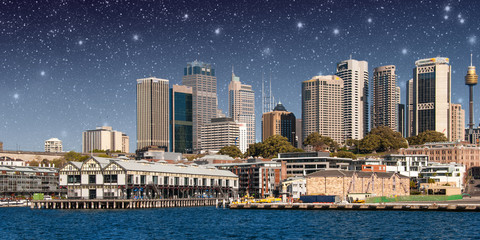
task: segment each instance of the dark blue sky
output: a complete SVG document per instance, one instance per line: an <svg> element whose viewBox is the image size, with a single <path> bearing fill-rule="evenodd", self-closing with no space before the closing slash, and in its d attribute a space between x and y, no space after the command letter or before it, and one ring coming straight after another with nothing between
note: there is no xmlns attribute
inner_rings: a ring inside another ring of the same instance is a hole
<svg viewBox="0 0 480 240"><path fill-rule="evenodd" d="M390 64L397 65L398 85L402 87L402 103L405 96L405 82L412 77L414 62L419 59L440 56L449 57L452 67L452 103L462 103L467 115L468 91L464 81L470 53L474 53L474 64L480 64L478 37L480 33L480 1L287 1L60 1L0 1L0 137L5 149L43 150L44 140L56 136L63 141L65 150L81 150L81 131L107 124L131 137L131 152L136 144L135 79L151 76L169 79L171 84L181 84L183 69L187 62L198 60L214 64L216 70L220 108L227 112L227 89L233 64L242 82L253 85L256 92L257 134L260 138L261 94L262 73L272 78L274 96L299 118L301 117L301 82L317 75L335 74L336 62L350 58L369 61L370 77L374 67ZM475 88L475 107L480 104L480 87ZM475 113L475 124L480 123L480 110Z"/></svg>

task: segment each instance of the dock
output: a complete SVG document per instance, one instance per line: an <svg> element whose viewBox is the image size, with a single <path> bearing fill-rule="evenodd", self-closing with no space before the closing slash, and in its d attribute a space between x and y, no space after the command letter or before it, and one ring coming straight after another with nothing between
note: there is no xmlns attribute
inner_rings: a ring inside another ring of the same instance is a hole
<svg viewBox="0 0 480 240"><path fill-rule="evenodd" d="M89 200L83 199L48 200L35 200L30 203L30 207L33 209L131 209L154 208L192 207L205 206L217 206L223 204L224 199L208 198L188 198L184 199L144 199L140 200L132 199L93 199Z"/></svg>
<svg viewBox="0 0 480 240"><path fill-rule="evenodd" d="M269 209L274 210L380 210L384 211L388 210L395 211L452 211L475 212L480 212L480 204L452 204L444 203L440 204L432 203L388 203L382 204L376 203L368 204L339 204L317 203L249 203L245 204L230 204L229 209L261 209L265 210Z"/></svg>

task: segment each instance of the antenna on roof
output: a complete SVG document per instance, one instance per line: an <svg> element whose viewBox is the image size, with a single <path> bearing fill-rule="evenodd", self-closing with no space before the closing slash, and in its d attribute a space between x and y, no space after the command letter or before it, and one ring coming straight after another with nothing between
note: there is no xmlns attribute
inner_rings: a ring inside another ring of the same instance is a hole
<svg viewBox="0 0 480 240"><path fill-rule="evenodd" d="M471 52L471 65L469 66L473 66L473 54Z"/></svg>

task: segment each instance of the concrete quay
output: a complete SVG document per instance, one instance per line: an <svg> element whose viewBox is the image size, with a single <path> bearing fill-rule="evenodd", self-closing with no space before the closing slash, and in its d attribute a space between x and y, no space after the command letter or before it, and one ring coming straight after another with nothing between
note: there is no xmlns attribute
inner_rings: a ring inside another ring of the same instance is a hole
<svg viewBox="0 0 480 240"><path fill-rule="evenodd" d="M98 199L86 200L82 199L54 200L35 200L30 203L30 207L33 209L127 209L150 208L161 208L184 207L210 206L214 206L223 200L211 198L209 199L151 199L145 200L123 199Z"/></svg>
<svg viewBox="0 0 480 240"><path fill-rule="evenodd" d="M384 211L388 210L399 211L452 211L475 212L480 212L480 204L459 204L439 203L441 204L433 203L387 203L381 204L377 203L369 204L339 204L317 203L250 203L246 204L230 204L229 209L254 209L287 210L380 210Z"/></svg>

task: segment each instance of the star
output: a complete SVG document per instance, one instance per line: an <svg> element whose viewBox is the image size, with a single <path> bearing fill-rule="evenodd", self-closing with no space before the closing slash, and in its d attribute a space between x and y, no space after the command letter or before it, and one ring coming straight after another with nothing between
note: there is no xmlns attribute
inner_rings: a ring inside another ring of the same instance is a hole
<svg viewBox="0 0 480 240"><path fill-rule="evenodd" d="M334 35L338 35L339 33L339 29L335 28L333 31Z"/></svg>
<svg viewBox="0 0 480 240"><path fill-rule="evenodd" d="M298 22L297 24L297 28L301 29L302 27L303 29L304 25L302 22Z"/></svg>
<svg viewBox="0 0 480 240"><path fill-rule="evenodd" d="M134 33L133 38L134 41L138 41L139 39L139 35L135 34Z"/></svg>
<svg viewBox="0 0 480 240"><path fill-rule="evenodd" d="M449 12L451 9L451 7L447 5L444 10L447 12Z"/></svg>
<svg viewBox="0 0 480 240"><path fill-rule="evenodd" d="M19 100L19 94L17 93L16 92L13 96L13 98L17 100L18 98Z"/></svg>
<svg viewBox="0 0 480 240"><path fill-rule="evenodd" d="M83 45L84 43L84 41L83 40L79 40L78 43L78 45Z"/></svg>
<svg viewBox="0 0 480 240"><path fill-rule="evenodd" d="M476 36L471 36L468 38L468 42L473 45L474 44L476 43Z"/></svg>
<svg viewBox="0 0 480 240"><path fill-rule="evenodd" d="M46 74L46 72L45 71L41 71L40 74L41 76L45 76Z"/></svg>
<svg viewBox="0 0 480 240"><path fill-rule="evenodd" d="M408 51L407 50L406 48L403 48L401 52L402 52L403 55L406 55Z"/></svg>
<svg viewBox="0 0 480 240"><path fill-rule="evenodd" d="M220 28L216 28L214 32L215 32L216 35L219 35L221 30Z"/></svg>
<svg viewBox="0 0 480 240"><path fill-rule="evenodd" d="M372 18L368 18L367 21L368 23L372 23L373 19L372 21Z"/></svg>
<svg viewBox="0 0 480 240"><path fill-rule="evenodd" d="M188 14L184 14L183 19L186 20L190 17L189 16Z"/></svg>

